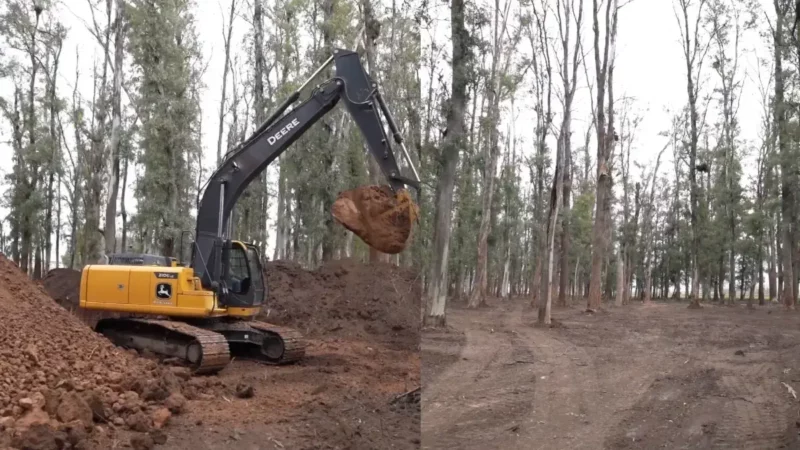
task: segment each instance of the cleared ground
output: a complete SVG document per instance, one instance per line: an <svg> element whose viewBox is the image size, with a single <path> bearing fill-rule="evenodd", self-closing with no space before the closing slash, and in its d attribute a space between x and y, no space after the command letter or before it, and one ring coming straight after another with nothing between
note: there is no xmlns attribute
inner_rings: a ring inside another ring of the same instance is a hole
<svg viewBox="0 0 800 450"><path fill-rule="evenodd" d="M353 260L331 261L313 272L288 261L270 262L267 268L270 297L260 319L299 329L309 340L305 357L299 363L277 367L237 359L215 376L192 376L180 363L144 352L116 348L89 327L107 314L77 309L80 272L56 269L40 285L27 279L14 264L0 256L0 302L4 312L0 319L0 449L56 450L65 449L105 450L118 448L180 450L246 450L389 449L408 450L420 448L420 410L418 393L394 402L397 396L420 386L419 334L419 284L414 273L388 264L365 265ZM162 408L174 395L184 399L181 408Z"/></svg>
<svg viewBox="0 0 800 450"><path fill-rule="evenodd" d="M448 312L449 331L422 331L422 449L759 449L800 449L797 424L800 406L788 388L800 390L800 314L772 306L755 309L706 305L702 310L688 310L685 303L656 302L649 305L635 304L587 315L579 307L554 310L555 328L534 328L535 312L522 300L494 301L490 307L476 310L451 308Z"/></svg>

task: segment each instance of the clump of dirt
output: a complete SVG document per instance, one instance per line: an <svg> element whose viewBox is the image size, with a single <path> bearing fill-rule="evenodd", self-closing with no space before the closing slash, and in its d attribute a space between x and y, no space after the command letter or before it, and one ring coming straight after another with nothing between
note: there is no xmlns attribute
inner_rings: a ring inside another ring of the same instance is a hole
<svg viewBox="0 0 800 450"><path fill-rule="evenodd" d="M64 448L67 442L73 449L91 446L89 441L119 430L131 430L138 433L147 433L166 423L168 418L161 404L172 394L180 394L181 381L173 372L167 371L155 362L142 359L135 354L116 347L57 304L48 296L43 287L31 281L5 255L0 254L0 346L0 449L8 445L19 448Z"/></svg>
<svg viewBox="0 0 800 450"><path fill-rule="evenodd" d="M419 344L421 284L417 275L411 270L384 263L364 264L351 258L328 262L315 271L306 271L297 262L277 261L267 263L266 274L270 291L266 307L262 311L261 319L274 323L296 327L309 336L331 336L374 340L405 349L416 349Z"/></svg>
<svg viewBox="0 0 800 450"><path fill-rule="evenodd" d="M399 253L404 250L413 226L418 217L418 208L414 203L407 190L401 190L395 194L388 186L369 185L341 192L332 207L332 214L336 221L359 237L370 246L381 252L391 254Z"/></svg>

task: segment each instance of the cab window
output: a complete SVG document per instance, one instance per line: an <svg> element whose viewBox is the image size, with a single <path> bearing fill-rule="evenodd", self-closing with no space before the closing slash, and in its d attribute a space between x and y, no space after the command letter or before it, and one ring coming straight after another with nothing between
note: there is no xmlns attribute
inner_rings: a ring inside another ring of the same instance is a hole
<svg viewBox="0 0 800 450"><path fill-rule="evenodd" d="M237 294L245 294L249 291L251 283L250 277L250 273L248 265L247 256L244 249L239 245L231 245L229 262L230 266L230 288Z"/></svg>
<svg viewBox="0 0 800 450"><path fill-rule="evenodd" d="M252 280L251 284L254 289L263 289L263 275L261 265L260 256L256 248L252 246L248 246L247 252L249 268L249 272Z"/></svg>

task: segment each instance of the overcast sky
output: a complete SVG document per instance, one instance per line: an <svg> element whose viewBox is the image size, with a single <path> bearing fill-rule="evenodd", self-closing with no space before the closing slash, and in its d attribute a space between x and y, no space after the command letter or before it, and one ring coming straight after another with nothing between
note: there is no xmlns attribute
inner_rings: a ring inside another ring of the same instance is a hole
<svg viewBox="0 0 800 450"><path fill-rule="evenodd" d="M616 98L626 96L635 98L634 108L645 117L639 128L633 151L634 160L644 163L651 162L667 140L657 134L669 128L670 116L666 109L679 110L686 102L684 63L672 0L634 0L620 11L615 80ZM230 5L216 0L196 0L198 5L197 26L208 68L203 79L206 88L202 98L203 142L206 168L210 167L215 159L220 93L224 55L222 29ZM59 17L69 29L60 65L59 89L62 96L67 96L74 86L77 49L80 55L81 80L79 88L85 98L90 100L92 90L91 63L101 50L85 27L91 18L86 2L70 0L60 10ZM742 63L749 77L743 93L739 115L743 139L754 142L758 139L761 107L755 76L756 65L753 50L756 46L759 56L769 56L769 49L755 33L750 33L742 46L747 52ZM530 95L530 79L516 99L515 135L521 140L523 152L531 146L534 117ZM435 28L423 31L423 49L432 37L446 43L450 35L448 2L430 2ZM580 142L587 126L589 115L589 99L585 79L581 74L574 114L574 142ZM0 174L10 170L9 126L3 120L0 130ZM585 51L591 51L591 31L590 0L585 0L587 11L584 17L584 33ZM240 20L233 37L234 48L242 48L241 40L248 27ZM704 72L708 89L717 82L708 64ZM0 80L0 95L7 96L11 93L11 83ZM662 168L669 167L672 155L666 153ZM420 77L423 81L423 92L427 92L427 78L423 72ZM439 65L446 71L446 60L439 58ZM130 188L128 204L135 204ZM511 115L506 110L503 121L508 122ZM560 110L554 99L554 111ZM0 209L0 216L8 212ZM274 230L269 232L274 240ZM501 130L506 131L506 122ZM710 115L710 121L717 120Z"/></svg>

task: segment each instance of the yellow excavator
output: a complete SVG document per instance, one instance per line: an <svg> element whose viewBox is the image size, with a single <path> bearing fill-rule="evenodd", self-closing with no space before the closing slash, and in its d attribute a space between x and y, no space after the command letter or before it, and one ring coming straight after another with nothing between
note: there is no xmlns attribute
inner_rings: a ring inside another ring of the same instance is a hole
<svg viewBox="0 0 800 450"><path fill-rule="evenodd" d="M190 262L184 264L171 257L146 254L121 253L108 255L108 264L87 265L83 268L80 287L80 308L123 313L123 318L108 318L98 321L94 329L119 346L150 351L160 355L180 358L188 363L195 373L215 373L226 367L232 357L253 359L272 364L284 364L297 361L304 356L306 344L302 335L296 330L255 320L267 297L264 269L257 247L231 238L230 218L235 204L247 186L312 125L333 109L340 100L359 128L372 156L376 159L392 190L397 194L409 186L419 189L419 176L409 156L398 128L382 97L377 85L365 71L357 52L337 48L331 57L297 90L244 142L228 154L206 184L198 210ZM309 98L293 108L289 109L300 97L301 91L332 63L335 68L335 76L314 88ZM402 176L380 115L385 119L392 134L413 174L413 179Z"/></svg>

